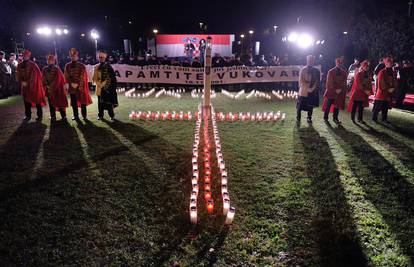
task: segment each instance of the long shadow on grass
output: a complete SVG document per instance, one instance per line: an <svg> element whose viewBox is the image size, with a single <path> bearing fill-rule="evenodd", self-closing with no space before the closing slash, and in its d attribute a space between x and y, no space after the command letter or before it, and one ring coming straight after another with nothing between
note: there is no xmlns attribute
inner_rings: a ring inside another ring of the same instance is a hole
<svg viewBox="0 0 414 267"><path fill-rule="evenodd" d="M405 144L404 143L397 140L393 137L385 132L379 131L375 128L365 123L365 127L361 126L362 125L357 124L361 130L369 134L378 139L383 143L391 147L391 148L394 153L401 161L404 164L411 167L411 170L414 166L414 150L413 150ZM368 129L364 128L367 127Z"/></svg>
<svg viewBox="0 0 414 267"><path fill-rule="evenodd" d="M154 223L158 225L158 230L161 236L156 243L165 244L164 248L153 256L153 262L156 265L163 265L169 263L170 258L175 254L180 253L180 245L183 245L190 241L194 229L190 228L187 210L188 210L189 194L191 187L190 179L192 174L191 161L191 143L186 147L179 147L158 136L149 142L142 143L138 141L144 136L152 134L137 125L133 123L126 123L116 122L108 125L132 143L149 157L161 164L167 172L168 180L161 180L161 177L157 177L158 181L159 189L157 200L162 203L161 212L165 215L162 217L157 217ZM214 263L217 259L216 253L220 251L220 247L222 246L227 235L227 227L213 227L208 229L197 229L200 231L208 231L209 233L201 236L209 238L203 239L196 258L193 259L195 263L199 262L198 259L207 259L210 265ZM208 250L213 247L215 249L213 253ZM193 128L193 124L189 127Z"/></svg>
<svg viewBox="0 0 414 267"><path fill-rule="evenodd" d="M24 181L31 175L31 172L35 166L38 155L38 153L44 137L46 129L46 125L37 122L35 123L22 123L11 136L8 140L7 143L2 146L0 152L0 169L1 175L0 188L6 188L17 183Z"/></svg>
<svg viewBox="0 0 414 267"><path fill-rule="evenodd" d="M414 224L412 223L414 219L414 185L401 176L392 164L391 164L359 135L349 131L342 127L329 129L334 135L338 142L346 152L349 165L365 191L369 200L373 203L398 239L404 252L414 260ZM369 174L367 175L367 169Z"/></svg>
<svg viewBox="0 0 414 267"><path fill-rule="evenodd" d="M356 227L352 218L350 209L340 181L340 174L337 169L331 150L325 138L321 137L317 131L311 126L310 127L298 129L298 135L303 147L304 156L307 172L312 181L311 185L312 195L316 204L316 216L311 223L312 231L311 237L302 237L305 238L314 238L318 247L320 266L365 266L367 263L358 239L356 235ZM295 246L291 250L295 251Z"/></svg>

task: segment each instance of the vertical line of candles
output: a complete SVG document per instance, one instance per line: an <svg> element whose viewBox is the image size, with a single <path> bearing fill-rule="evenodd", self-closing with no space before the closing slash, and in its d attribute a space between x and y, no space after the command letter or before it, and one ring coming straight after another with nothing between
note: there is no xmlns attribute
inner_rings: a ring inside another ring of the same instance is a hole
<svg viewBox="0 0 414 267"><path fill-rule="evenodd" d="M215 144L217 161L221 177L221 189L223 208L223 213L226 217L225 224L232 224L234 218L235 212L235 208L231 206L230 197L228 191L227 171L221 149L221 142L216 120L216 115L213 107L211 107L211 117Z"/></svg>
<svg viewBox="0 0 414 267"><path fill-rule="evenodd" d="M190 197L190 204L189 208L190 216L190 220L191 224L197 224L198 219L197 216L198 212L197 209L197 202L199 190L199 178L198 159L199 153L198 153L200 142L201 116L197 115L195 131L194 138L192 158L192 177L191 181L192 185L192 189ZM196 114L200 114L201 110L201 106L200 105Z"/></svg>
<svg viewBox="0 0 414 267"><path fill-rule="evenodd" d="M210 152L211 150L211 146L209 136L209 118L205 112L203 115L204 126L203 124L204 149L203 147L204 163L203 169L204 171L204 198L205 198L207 213L212 214L214 210L214 202L212 194L211 186L211 182L212 174L210 162L211 162L211 156Z"/></svg>

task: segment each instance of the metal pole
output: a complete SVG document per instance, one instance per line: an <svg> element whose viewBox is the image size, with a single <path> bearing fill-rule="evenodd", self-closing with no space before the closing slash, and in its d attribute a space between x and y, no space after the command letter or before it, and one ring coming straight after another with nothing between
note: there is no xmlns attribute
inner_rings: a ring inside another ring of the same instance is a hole
<svg viewBox="0 0 414 267"><path fill-rule="evenodd" d="M212 39L209 35L209 37L207 37L205 53L205 57L204 76L204 101L203 106L205 115L209 116L210 112L211 98L210 100L211 88L211 68L212 60L211 56L212 50Z"/></svg>
<svg viewBox="0 0 414 267"><path fill-rule="evenodd" d="M98 61L99 60L98 55L98 43L97 38L94 39L95 43L95 52L96 60Z"/></svg>

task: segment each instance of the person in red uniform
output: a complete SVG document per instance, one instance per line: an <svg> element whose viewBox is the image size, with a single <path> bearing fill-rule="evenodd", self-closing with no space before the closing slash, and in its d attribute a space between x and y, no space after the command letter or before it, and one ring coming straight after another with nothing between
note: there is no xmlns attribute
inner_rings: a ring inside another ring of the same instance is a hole
<svg viewBox="0 0 414 267"><path fill-rule="evenodd" d="M87 106L92 104L92 100L90 96L88 84L88 77L85 65L79 62L79 53L76 48L72 48L68 51L72 62L65 64L64 74L66 82L65 87L70 95L71 104L73 111L73 115L72 120L79 120L78 107L80 106L83 119L87 120Z"/></svg>
<svg viewBox="0 0 414 267"><path fill-rule="evenodd" d="M42 73L42 79L43 85L46 90L46 94L48 98L50 113L52 120L56 120L56 109L61 113L62 120L66 120L66 109L68 106L67 96L67 92L64 88L65 82L64 76L62 72L58 66L56 66L56 59L54 55L48 55L46 58L47 62L47 66L43 68Z"/></svg>
<svg viewBox="0 0 414 267"><path fill-rule="evenodd" d="M335 64L336 66L328 71L326 83L326 90L324 96L324 102L322 108L324 112L324 120L328 121L329 112L333 112L333 121L338 124L342 122L339 121L339 110L344 110L345 106L345 102L347 87L347 77L348 75L347 71L342 68L343 60L341 57L335 59Z"/></svg>
<svg viewBox="0 0 414 267"><path fill-rule="evenodd" d="M388 122L388 111L391 107L393 95L397 87L397 73L393 69L393 59L390 57L386 57L384 60L385 68L379 72L378 77L376 84L376 90L373 111L372 120L376 122L378 121L378 115L380 111L382 114L382 122Z"/></svg>
<svg viewBox="0 0 414 267"><path fill-rule="evenodd" d="M350 97L347 110L351 113L351 119L355 124L355 116L358 109L358 122L365 123L363 120L363 111L365 107L369 107L369 97L372 93L372 83L371 85L372 78L368 71L369 66L370 62L366 60L361 63L359 70L354 78L354 82L352 86Z"/></svg>
<svg viewBox="0 0 414 267"><path fill-rule="evenodd" d="M37 111L37 119L38 121L42 120L43 116L43 111L41 107L46 105L45 93L42 82L42 76L41 71L37 65L37 64L30 60L31 53L29 50L25 50L23 54L23 61L17 65L17 78L21 88L21 93L23 97L25 108L25 120L31 120L31 107L36 105Z"/></svg>

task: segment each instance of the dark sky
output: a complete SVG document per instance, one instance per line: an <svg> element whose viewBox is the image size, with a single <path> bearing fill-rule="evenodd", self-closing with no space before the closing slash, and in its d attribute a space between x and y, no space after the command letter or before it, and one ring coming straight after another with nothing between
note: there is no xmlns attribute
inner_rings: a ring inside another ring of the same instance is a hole
<svg viewBox="0 0 414 267"><path fill-rule="evenodd" d="M407 12L408 0L392 0L386 1L368 0L231 0L191 1L187 0L175 1L161 1L157 0L141 1L116 1L102 0L98 1L78 0L65 1L53 0L39 0L35 1L19 0L0 0L0 32L1 40L12 37L18 40L26 38L25 32L35 33L37 27L44 24L55 25L59 24L68 26L72 35L76 36L93 28L100 30L103 37L102 41L119 43L122 38L128 38L135 40L141 36L150 35L153 28L157 27L161 33L198 33L198 22L204 22L208 24L208 33L233 33L238 35L252 29L258 34L262 33L277 24L282 34L298 26L296 22L298 17L302 17L300 27L306 27L313 32L322 36L347 30L354 19L362 15L373 17L379 16L388 12L397 12L404 16ZM31 38L37 38L34 33Z"/></svg>

